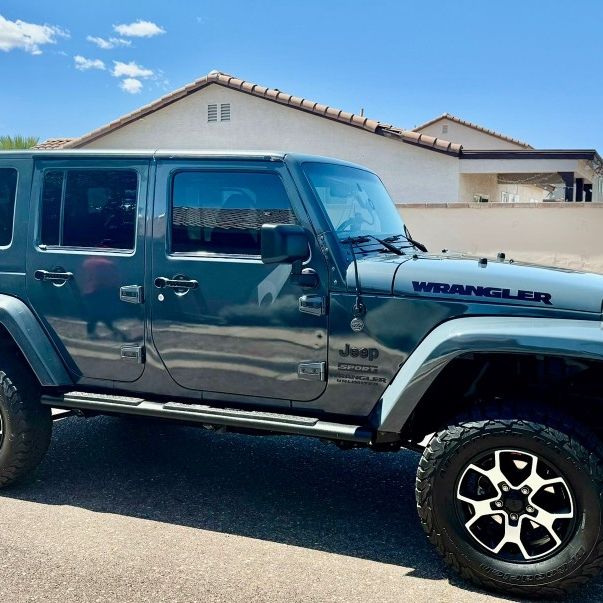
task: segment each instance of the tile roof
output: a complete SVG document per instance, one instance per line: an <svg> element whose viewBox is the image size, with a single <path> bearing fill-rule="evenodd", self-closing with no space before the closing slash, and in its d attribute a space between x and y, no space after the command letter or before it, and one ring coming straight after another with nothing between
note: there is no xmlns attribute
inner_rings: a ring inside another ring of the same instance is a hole
<svg viewBox="0 0 603 603"><path fill-rule="evenodd" d="M74 140L73 138L51 138L35 145L32 149L41 150L49 150L62 148L67 142Z"/></svg>
<svg viewBox="0 0 603 603"><path fill-rule="evenodd" d="M408 143L446 153L460 155L462 145L410 131L405 130L367 118L362 115L354 114L306 99L285 93L277 89L261 86L218 71L213 71L205 76L101 127L88 133L81 137L69 140L61 146L65 148L77 148L165 107L211 84L216 84L326 118L333 120L374 133L384 135Z"/></svg>
<svg viewBox="0 0 603 603"><path fill-rule="evenodd" d="M514 143L527 149L534 149L531 145L518 139L513 138L471 122L467 121L448 113L444 113L414 128L412 131L417 132L441 120L445 119L474 129L506 141Z"/></svg>
<svg viewBox="0 0 603 603"><path fill-rule="evenodd" d="M451 142L443 139L412 131L402 129L389 125L380 127L379 133L385 136L400 139L408 143L455 155L460 155L462 148L461 144Z"/></svg>

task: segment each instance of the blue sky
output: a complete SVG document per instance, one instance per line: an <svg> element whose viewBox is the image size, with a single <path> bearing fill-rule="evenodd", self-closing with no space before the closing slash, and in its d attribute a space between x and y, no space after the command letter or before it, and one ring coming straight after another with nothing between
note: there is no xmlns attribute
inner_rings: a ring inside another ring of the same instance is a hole
<svg viewBox="0 0 603 603"><path fill-rule="evenodd" d="M46 137L79 136L215 69L353 112L364 108L367 116L408 129L445 111L545 148L603 148L603 76L601 71L603 8L602 0L442 1L360 1L306 0L302 1L239 0L221 1L0 0L0 134L22 134Z"/></svg>

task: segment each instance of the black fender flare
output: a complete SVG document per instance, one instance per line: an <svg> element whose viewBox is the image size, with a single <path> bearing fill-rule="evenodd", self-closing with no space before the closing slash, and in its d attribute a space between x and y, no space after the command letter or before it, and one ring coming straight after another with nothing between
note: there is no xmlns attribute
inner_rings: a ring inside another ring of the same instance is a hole
<svg viewBox="0 0 603 603"><path fill-rule="evenodd" d="M48 336L33 313L23 301L11 296L0 294L0 323L6 330L20 350L40 383L44 387L56 387L73 385L73 381L69 375L59 355L53 346Z"/></svg>
<svg viewBox="0 0 603 603"><path fill-rule="evenodd" d="M517 317L484 317L457 318L443 323L430 332L408 358L383 394L377 407L378 412L374 422L379 433L399 434L431 384L450 361L466 353L511 353L540 354L599 360L603 361L603 329L600 321Z"/></svg>

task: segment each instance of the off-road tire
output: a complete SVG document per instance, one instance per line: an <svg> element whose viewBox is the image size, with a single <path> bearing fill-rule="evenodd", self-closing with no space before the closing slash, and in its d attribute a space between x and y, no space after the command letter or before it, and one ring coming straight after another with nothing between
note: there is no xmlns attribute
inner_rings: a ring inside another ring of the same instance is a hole
<svg viewBox="0 0 603 603"><path fill-rule="evenodd" d="M603 493L603 450L600 440L578 422L564 415L527 402L519 404L493 404L460 416L434 435L424 451L418 468L416 484L417 509L424 530L446 562L464 578L483 588L502 591L512 596L559 598L598 574L603 567L602 497ZM527 451L556 465L572 488L576 501L576 525L564 546L543 560L524 563L511 563L481 549L469 533L457 512L457 489L463 469L481 452L508 447Z"/></svg>
<svg viewBox="0 0 603 603"><path fill-rule="evenodd" d="M35 378L27 368L22 366L18 361L0 357L0 413L2 421L2 435L0 441L0 487L4 487L29 474L42 460L50 444L52 425L51 408L40 404L40 391Z"/></svg>

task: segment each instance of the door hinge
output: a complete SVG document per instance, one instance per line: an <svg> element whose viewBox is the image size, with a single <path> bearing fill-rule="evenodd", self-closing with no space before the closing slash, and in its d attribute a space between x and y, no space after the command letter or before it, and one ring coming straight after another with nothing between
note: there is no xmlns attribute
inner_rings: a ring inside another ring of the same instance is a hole
<svg viewBox="0 0 603 603"><path fill-rule="evenodd" d="M304 295L299 298L298 307L300 312L316 316L324 316L327 312L326 298L321 296L311 295Z"/></svg>
<svg viewBox="0 0 603 603"><path fill-rule="evenodd" d="M305 380L326 381L326 362L307 362L298 364L298 378Z"/></svg>
<svg viewBox="0 0 603 603"><path fill-rule="evenodd" d="M120 300L127 303L140 304L144 303L144 296L143 287L138 285L129 285L120 287Z"/></svg>
<svg viewBox="0 0 603 603"><path fill-rule="evenodd" d="M121 359L126 360L134 361L142 365L145 361L145 349L143 345L136 345L129 344L121 346Z"/></svg>

